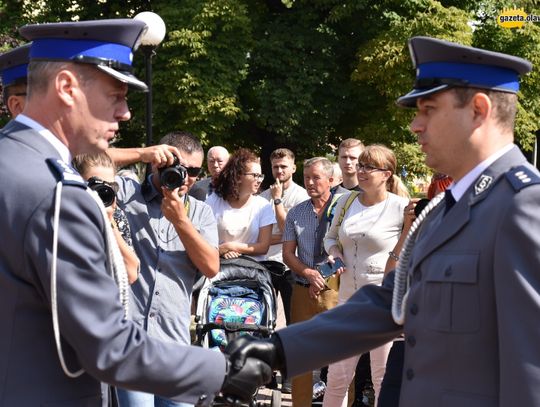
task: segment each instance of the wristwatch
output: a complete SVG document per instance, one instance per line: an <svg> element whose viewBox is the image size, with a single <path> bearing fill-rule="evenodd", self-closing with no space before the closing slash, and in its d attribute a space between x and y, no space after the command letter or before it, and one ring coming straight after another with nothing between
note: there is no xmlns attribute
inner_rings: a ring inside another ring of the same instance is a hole
<svg viewBox="0 0 540 407"><path fill-rule="evenodd" d="M282 200L278 198L279 199L274 199L273 204L274 202L275 207L276 206L282 203Z"/></svg>

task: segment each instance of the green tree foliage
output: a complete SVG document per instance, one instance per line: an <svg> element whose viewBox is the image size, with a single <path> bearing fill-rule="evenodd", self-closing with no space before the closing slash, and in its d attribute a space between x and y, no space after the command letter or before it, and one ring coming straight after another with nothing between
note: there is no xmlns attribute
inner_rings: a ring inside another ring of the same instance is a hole
<svg viewBox="0 0 540 407"><path fill-rule="evenodd" d="M245 2L234 0L188 0L182 2L182 8L170 1L154 2L156 10L166 22L168 29L167 41L158 50L154 65L155 103L154 121L157 132L162 135L169 131L183 128L197 133L209 144L221 144L235 123L245 117L238 95L238 88L247 75L249 51L251 47L251 22Z"/></svg>
<svg viewBox="0 0 540 407"><path fill-rule="evenodd" d="M503 0L380 0L245 0L78 0L0 0L0 45L3 51L24 41L16 34L16 27L31 22L74 20L133 16L142 10L152 10L161 15L169 32L153 58L154 114L154 136L156 140L169 131L181 128L200 134L206 146L220 144L232 149L241 146L252 147L260 152L268 173L267 155L275 148L284 146L292 149L300 159L315 155L332 154L341 139L355 136L367 143L380 142L396 149L400 164L405 164L409 173L426 174L430 171L423 165L423 158L408 127L414 110L396 108L395 99L410 90L414 75L406 43L407 38L416 35L427 35L522 56L540 67L540 23L528 23L519 29L505 29L497 25L496 16L505 7L522 7L529 13L540 14L536 0L511 1ZM524 79L516 127L516 137L524 148L530 148L540 125L540 68ZM122 126L120 145L141 145L144 141L145 94L131 93L129 99L133 119ZM136 52L135 67L138 76L144 78L144 62L141 52Z"/></svg>

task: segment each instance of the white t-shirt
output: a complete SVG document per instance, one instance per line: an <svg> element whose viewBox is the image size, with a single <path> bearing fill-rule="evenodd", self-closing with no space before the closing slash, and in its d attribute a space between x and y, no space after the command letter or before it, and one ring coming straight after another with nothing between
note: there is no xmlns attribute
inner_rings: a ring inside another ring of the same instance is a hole
<svg viewBox="0 0 540 407"><path fill-rule="evenodd" d="M293 207L309 198L309 196L304 188L293 182L291 182L290 188L285 189L283 193L282 201L286 214ZM271 245L267 255L269 260L279 261L283 263L282 254L282 243ZM275 207L273 204L273 200L270 189L263 191L260 196L268 200L271 205L275 214ZM273 227L272 234L277 234L282 233L276 221Z"/></svg>
<svg viewBox="0 0 540 407"><path fill-rule="evenodd" d="M244 206L237 209L230 206L225 200L214 193L207 198L206 203L211 207L217 222L218 227L219 243L233 242L250 243L257 243L260 228L276 223L276 221L272 206L265 199L258 196L252 196ZM266 259L266 255L252 256L258 260L262 260Z"/></svg>

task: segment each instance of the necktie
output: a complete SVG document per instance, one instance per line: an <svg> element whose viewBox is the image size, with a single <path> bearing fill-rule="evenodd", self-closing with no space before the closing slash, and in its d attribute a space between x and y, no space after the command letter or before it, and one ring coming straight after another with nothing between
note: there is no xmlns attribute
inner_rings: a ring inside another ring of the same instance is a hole
<svg viewBox="0 0 540 407"><path fill-rule="evenodd" d="M451 192L451 190L445 190L445 206L444 215L453 207L456 202Z"/></svg>

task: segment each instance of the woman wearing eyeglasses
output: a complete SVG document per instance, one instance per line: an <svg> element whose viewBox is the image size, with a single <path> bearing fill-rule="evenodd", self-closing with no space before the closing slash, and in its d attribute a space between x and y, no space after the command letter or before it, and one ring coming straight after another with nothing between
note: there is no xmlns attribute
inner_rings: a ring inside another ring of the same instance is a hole
<svg viewBox="0 0 540 407"><path fill-rule="evenodd" d="M346 265L341 269L338 305L347 301L355 291L367 284L381 284L388 255L398 240L404 226L404 208L409 204L408 193L399 188L401 180L395 175L396 167L396 159L394 153L384 145L372 145L365 148L359 157L357 165L357 175L360 191L345 213L339 225L339 216L334 216L331 226L323 241L331 262L340 257ZM328 374L328 384L324 399L323 406L328 407L347 406L347 390L353 378L360 355L331 365ZM372 380L377 399L384 373L391 343L370 352ZM345 195L338 202L335 213L340 214L349 195Z"/></svg>
<svg viewBox="0 0 540 407"><path fill-rule="evenodd" d="M113 232L122 255L128 276L128 281L131 285L137 280L140 262L132 247L131 232L126 216L117 206L116 199L116 194L119 185L115 182L116 168L111 158L105 153L98 153L96 154L83 154L75 156L72 163L84 179L95 185L95 187L89 186L96 191L104 203L106 211L112 226Z"/></svg>
<svg viewBox="0 0 540 407"><path fill-rule="evenodd" d="M252 150L241 148L232 155L215 182L215 191L207 198L206 202L213 210L218 225L219 243L219 251L221 256L228 259L238 257L243 254L259 260L263 260L270 246L272 226L276 221L273 209L268 201L257 195L264 176L261 172L260 160Z"/></svg>

